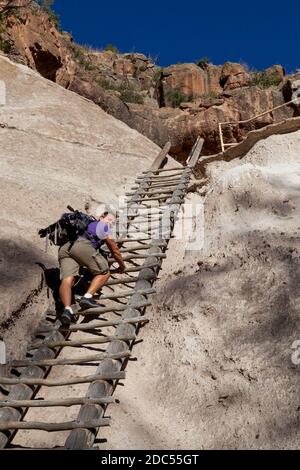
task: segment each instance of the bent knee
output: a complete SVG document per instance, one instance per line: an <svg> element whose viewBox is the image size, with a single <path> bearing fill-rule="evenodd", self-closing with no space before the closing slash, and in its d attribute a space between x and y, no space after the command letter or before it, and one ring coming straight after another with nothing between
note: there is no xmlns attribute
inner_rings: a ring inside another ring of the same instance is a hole
<svg viewBox="0 0 300 470"><path fill-rule="evenodd" d="M95 277L104 277L108 279L109 278L111 274L110 271L105 271L103 272L102 270L101 274L99 271L99 273L95 273L94 276Z"/></svg>
<svg viewBox="0 0 300 470"><path fill-rule="evenodd" d="M69 285L67 286L73 287L73 286L75 282L75 277L67 277L62 280L62 284Z"/></svg>

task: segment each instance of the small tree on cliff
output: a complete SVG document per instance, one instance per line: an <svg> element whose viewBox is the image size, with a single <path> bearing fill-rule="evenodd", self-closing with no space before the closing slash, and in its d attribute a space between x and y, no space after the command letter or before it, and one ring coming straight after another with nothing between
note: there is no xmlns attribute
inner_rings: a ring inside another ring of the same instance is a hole
<svg viewBox="0 0 300 470"><path fill-rule="evenodd" d="M115 53L119 53L119 49L115 46L111 44L107 44L104 49L106 51L110 51Z"/></svg>
<svg viewBox="0 0 300 470"><path fill-rule="evenodd" d="M205 69L206 69L210 61L210 59L206 56L203 57L197 61L197 64L200 68Z"/></svg>

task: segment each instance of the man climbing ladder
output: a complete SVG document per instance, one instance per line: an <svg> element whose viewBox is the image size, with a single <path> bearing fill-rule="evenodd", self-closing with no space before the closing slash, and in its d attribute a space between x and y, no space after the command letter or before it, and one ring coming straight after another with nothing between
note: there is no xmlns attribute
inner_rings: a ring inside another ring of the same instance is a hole
<svg viewBox="0 0 300 470"><path fill-rule="evenodd" d="M112 227L115 222L115 216L105 205L100 208L100 216L97 220L77 211L62 215L61 220L46 229L41 230L39 233L41 237L49 237L56 245L60 246L58 255L61 283L59 291L60 297L64 306L64 310L61 316L61 322L65 325L69 325L75 316L71 306L72 300L72 288L79 273L80 267L84 266L89 270L93 277L92 281L86 293L81 299L79 303L81 310L85 310L99 305L93 297L105 284L108 280L110 276L110 271L108 262L105 256L100 253L99 249L103 243L106 243L112 255L119 265L118 269L114 271L120 273L124 271L125 265L118 246L112 235Z"/></svg>
<svg viewBox="0 0 300 470"><path fill-rule="evenodd" d="M115 222L115 216L105 208L98 221L91 222L83 235L74 242L68 242L59 249L58 257L61 271L61 277L60 296L65 308L61 318L62 323L66 325L71 323L74 313L71 306L72 292L72 288L75 282L75 278L79 275L79 270L80 266L85 266L91 273L94 277L86 293L81 299L79 304L82 310L84 310L98 306L97 302L93 299L93 295L97 293L105 284L108 280L110 276L109 266L106 258L98 251L103 241L106 243L112 255L119 265L118 272L123 272L125 268L124 262L118 246L113 238L111 229Z"/></svg>

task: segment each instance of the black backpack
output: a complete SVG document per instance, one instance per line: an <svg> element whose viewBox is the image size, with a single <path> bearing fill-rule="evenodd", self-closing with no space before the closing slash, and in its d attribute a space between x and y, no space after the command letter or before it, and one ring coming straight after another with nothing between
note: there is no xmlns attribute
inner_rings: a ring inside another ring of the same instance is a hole
<svg viewBox="0 0 300 470"><path fill-rule="evenodd" d="M56 222L44 229L42 229L38 232L41 238L45 238L57 246L62 246L68 242L75 242L79 236L83 236L85 233L90 223L95 221L95 218L72 208L73 207L67 206L70 212L63 214L61 218Z"/></svg>

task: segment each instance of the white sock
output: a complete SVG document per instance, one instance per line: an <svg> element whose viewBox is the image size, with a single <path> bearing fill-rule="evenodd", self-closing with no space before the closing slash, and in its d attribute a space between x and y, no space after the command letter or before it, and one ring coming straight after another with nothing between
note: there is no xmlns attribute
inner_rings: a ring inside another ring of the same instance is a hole
<svg viewBox="0 0 300 470"><path fill-rule="evenodd" d="M74 313L71 307L72 306L68 306L64 308L66 309L65 310L71 311L70 312L73 316Z"/></svg>
<svg viewBox="0 0 300 470"><path fill-rule="evenodd" d="M90 299L94 296L92 294L88 293L87 292L84 296L84 298Z"/></svg>

